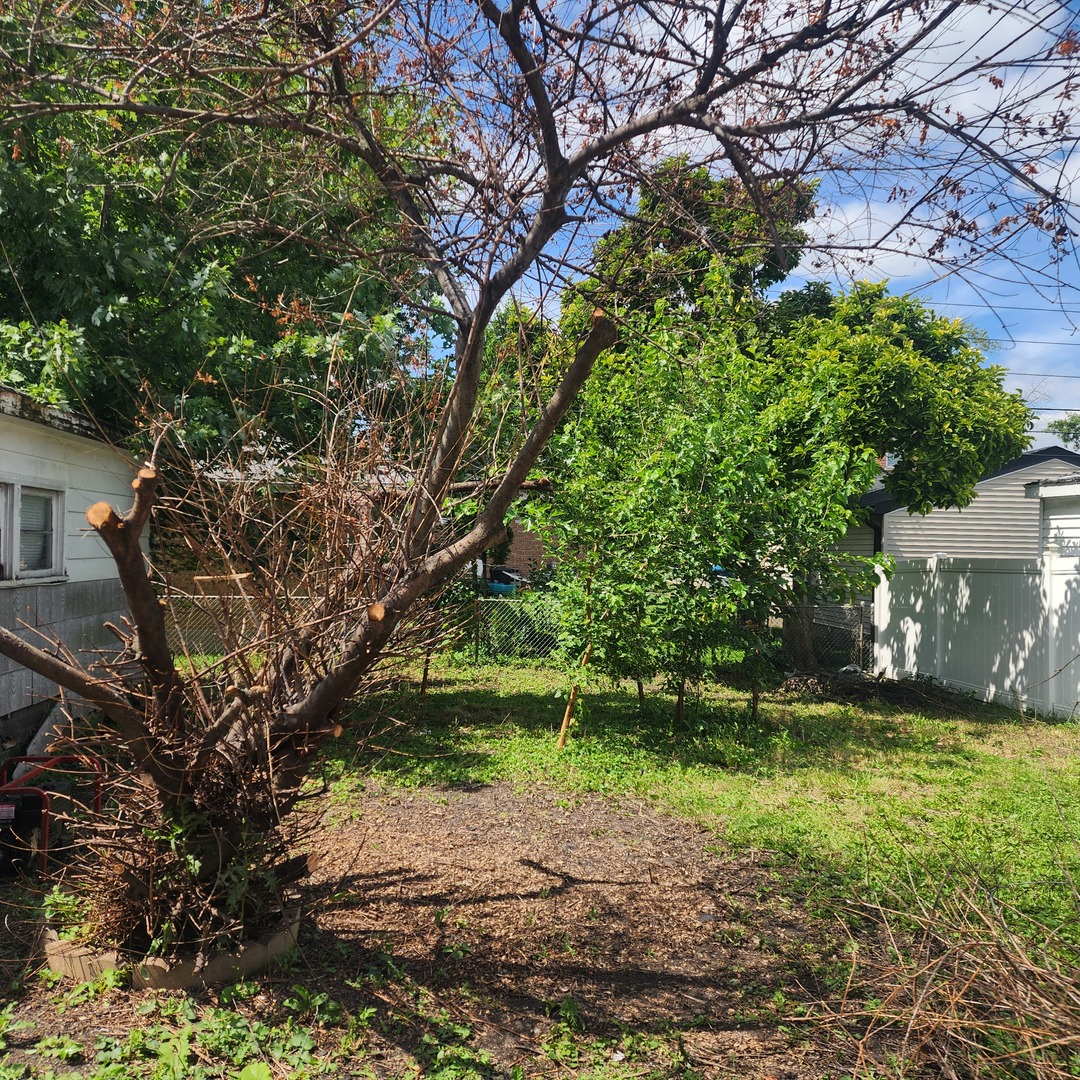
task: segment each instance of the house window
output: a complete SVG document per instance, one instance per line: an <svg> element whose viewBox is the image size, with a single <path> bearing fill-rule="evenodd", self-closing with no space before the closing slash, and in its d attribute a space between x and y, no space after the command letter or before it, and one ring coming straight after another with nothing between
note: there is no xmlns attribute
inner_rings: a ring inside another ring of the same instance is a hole
<svg viewBox="0 0 1080 1080"><path fill-rule="evenodd" d="M20 499L19 571L44 571L54 569L56 564L55 551L54 512L55 505L54 495L50 493L23 489Z"/></svg>
<svg viewBox="0 0 1080 1080"><path fill-rule="evenodd" d="M58 528L62 520L62 494L56 491L15 484L0 484L0 579L8 580L62 575L62 529Z"/></svg>

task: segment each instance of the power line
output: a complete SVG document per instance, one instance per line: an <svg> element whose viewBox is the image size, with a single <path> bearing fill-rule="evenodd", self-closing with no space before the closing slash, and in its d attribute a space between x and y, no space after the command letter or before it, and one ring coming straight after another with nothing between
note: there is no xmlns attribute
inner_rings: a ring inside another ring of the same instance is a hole
<svg viewBox="0 0 1080 1080"><path fill-rule="evenodd" d="M943 300L929 300L925 302L929 307L951 306L975 309L993 313L999 311L1024 311L1034 314L1053 314L1080 315L1080 309L1076 309L1060 307L1051 307L1044 309L1036 309L1023 305L1013 305L951 301Z"/></svg>
<svg viewBox="0 0 1080 1080"><path fill-rule="evenodd" d="M993 344L1011 347L1020 344L1034 344L1058 347L1080 347L1080 340L1074 341L1055 341L1031 339L1013 338L1006 339L987 339Z"/></svg>
<svg viewBox="0 0 1080 1080"><path fill-rule="evenodd" d="M1069 379L1080 379L1080 374L1057 374L1046 372L1038 373L1034 372L1020 371L1006 368L1007 373L1014 376L1038 378Z"/></svg>

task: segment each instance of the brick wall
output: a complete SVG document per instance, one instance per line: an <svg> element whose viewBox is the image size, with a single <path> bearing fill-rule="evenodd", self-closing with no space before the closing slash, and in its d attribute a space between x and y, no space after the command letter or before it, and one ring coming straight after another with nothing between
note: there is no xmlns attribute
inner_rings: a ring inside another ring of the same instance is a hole
<svg viewBox="0 0 1080 1080"><path fill-rule="evenodd" d="M515 520L511 526L514 533L514 537L506 565L523 574L527 575L539 568L550 564L552 560L545 553L543 542L537 534L525 530L522 526L520 520Z"/></svg>

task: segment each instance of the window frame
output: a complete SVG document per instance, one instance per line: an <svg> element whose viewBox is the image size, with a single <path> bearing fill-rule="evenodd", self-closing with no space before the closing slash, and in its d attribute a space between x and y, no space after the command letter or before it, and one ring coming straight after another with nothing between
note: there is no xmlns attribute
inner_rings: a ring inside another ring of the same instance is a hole
<svg viewBox="0 0 1080 1080"><path fill-rule="evenodd" d="M62 490L47 487L37 483L0 479L0 587L66 578L64 542L64 526L67 494ZM40 569L24 570L19 567L22 532L22 499L24 494L42 496L49 498L51 506L51 549L49 565Z"/></svg>

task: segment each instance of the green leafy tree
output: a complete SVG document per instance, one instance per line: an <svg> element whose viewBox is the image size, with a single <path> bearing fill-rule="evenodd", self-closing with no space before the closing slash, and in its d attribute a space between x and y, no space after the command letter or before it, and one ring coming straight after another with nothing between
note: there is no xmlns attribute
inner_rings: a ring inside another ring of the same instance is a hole
<svg viewBox="0 0 1080 1080"><path fill-rule="evenodd" d="M551 446L555 493L537 512L549 531L560 563L560 593L578 649L591 645L596 665L609 674L640 679L662 673L677 687L703 674L711 648L739 635L736 615L782 614L797 624L814 600L842 600L871 587L885 561L841 554L836 544L861 517L856 502L880 472L879 459L894 454L898 461L884 481L915 512L970 502L978 478L1024 449L1030 413L1018 395L1002 390L1000 369L986 367L964 324L940 318L909 297L890 297L883 285L859 285L847 296L831 297L823 313L773 321L767 333L758 328L758 307L732 292L721 267L714 268L695 314L659 305L654 316L634 322L622 354L607 361L582 395L579 414ZM806 632L792 636L798 666L816 665ZM782 301L784 312L802 309L797 296Z"/></svg>
<svg viewBox="0 0 1080 1080"><path fill-rule="evenodd" d="M864 464L891 459L894 463L883 478L885 488L913 513L925 513L934 507L963 507L971 501L980 477L1021 453L1027 447L1031 415L1020 394L1006 392L1001 385L1003 369L985 365L978 334L961 321L940 317L911 297L889 295L886 285L861 283L845 295L827 298L819 286L784 295L776 305L774 328L765 343L770 359L765 376L786 388L773 425L773 437L793 482L816 467L816 459L834 457L834 467L841 460L823 444L818 421L825 407L832 418L828 436L834 447L846 447L862 456ZM843 599L867 589L866 573L854 574L855 560L839 560L817 544L798 545L799 530L790 533L796 544L783 555L790 574L780 607L794 629L788 638L798 668L816 667L810 622L815 601ZM846 471L836 489L848 498L861 494L845 489Z"/></svg>
<svg viewBox="0 0 1080 1080"><path fill-rule="evenodd" d="M1075 413L1068 416L1050 421L1047 425L1047 431L1059 436L1067 446L1080 449L1080 414Z"/></svg>
<svg viewBox="0 0 1080 1080"><path fill-rule="evenodd" d="M656 313L630 316L626 339L635 343L606 358L581 396L573 418L552 441L544 462L553 477L554 491L531 510L559 567L553 586L564 626L564 642L576 656L588 652L590 666L605 674L644 681L662 673L682 699L687 681L701 678L711 649L730 637L737 609L748 593L743 579L722 577L713 567L735 565L746 539L740 508L753 505L762 472L761 447L745 436L743 419L728 396L725 376L737 356L734 335L719 325L709 339L710 350L698 352L699 336L683 315L660 304Z"/></svg>
<svg viewBox="0 0 1080 1080"><path fill-rule="evenodd" d="M374 188L360 166L350 168L352 184L329 187L317 212L298 196L300 179L282 157L280 139L260 138L257 147L240 147L226 130L194 147L164 132L130 153L141 126L135 122L76 115L33 120L0 139L0 216L4 222L4 256L0 268L0 381L52 404L78 406L114 430L129 433L141 417L167 411L190 447L207 453L241 431L302 446L318 434L328 373L342 358L352 370L392 368L416 323L404 306L406 282L341 259L331 241L333 229L360 216L357 192ZM373 244L379 228L378 207L368 206L364 215ZM304 217L310 231L301 239L295 234Z"/></svg>
<svg viewBox="0 0 1080 1080"><path fill-rule="evenodd" d="M784 324L767 340L772 369L784 378L799 374L804 383L835 395L843 416L844 437L853 445L870 448L880 459L889 454L896 462L884 479L886 489L913 513L925 513L934 507L962 507L972 500L976 483L986 472L1020 454L1027 445L1031 414L1019 393L1006 393L1001 386L1003 368L985 364L982 335L959 320L939 316L911 296L890 296L886 284L859 283L847 294L833 297L822 314L809 314ZM798 421L802 402L797 397L792 404L792 447L807 445ZM781 309L793 298L787 293L777 306Z"/></svg>
<svg viewBox="0 0 1080 1080"><path fill-rule="evenodd" d="M798 263L807 237L801 227L814 215L814 184L773 184L749 187L734 178L715 179L706 168L691 164L685 157L664 162L642 185L633 217L597 242L589 282L580 287L589 300L619 310L649 310L660 299L675 307L695 308L714 260L722 260L733 291L759 293L782 281Z"/></svg>

